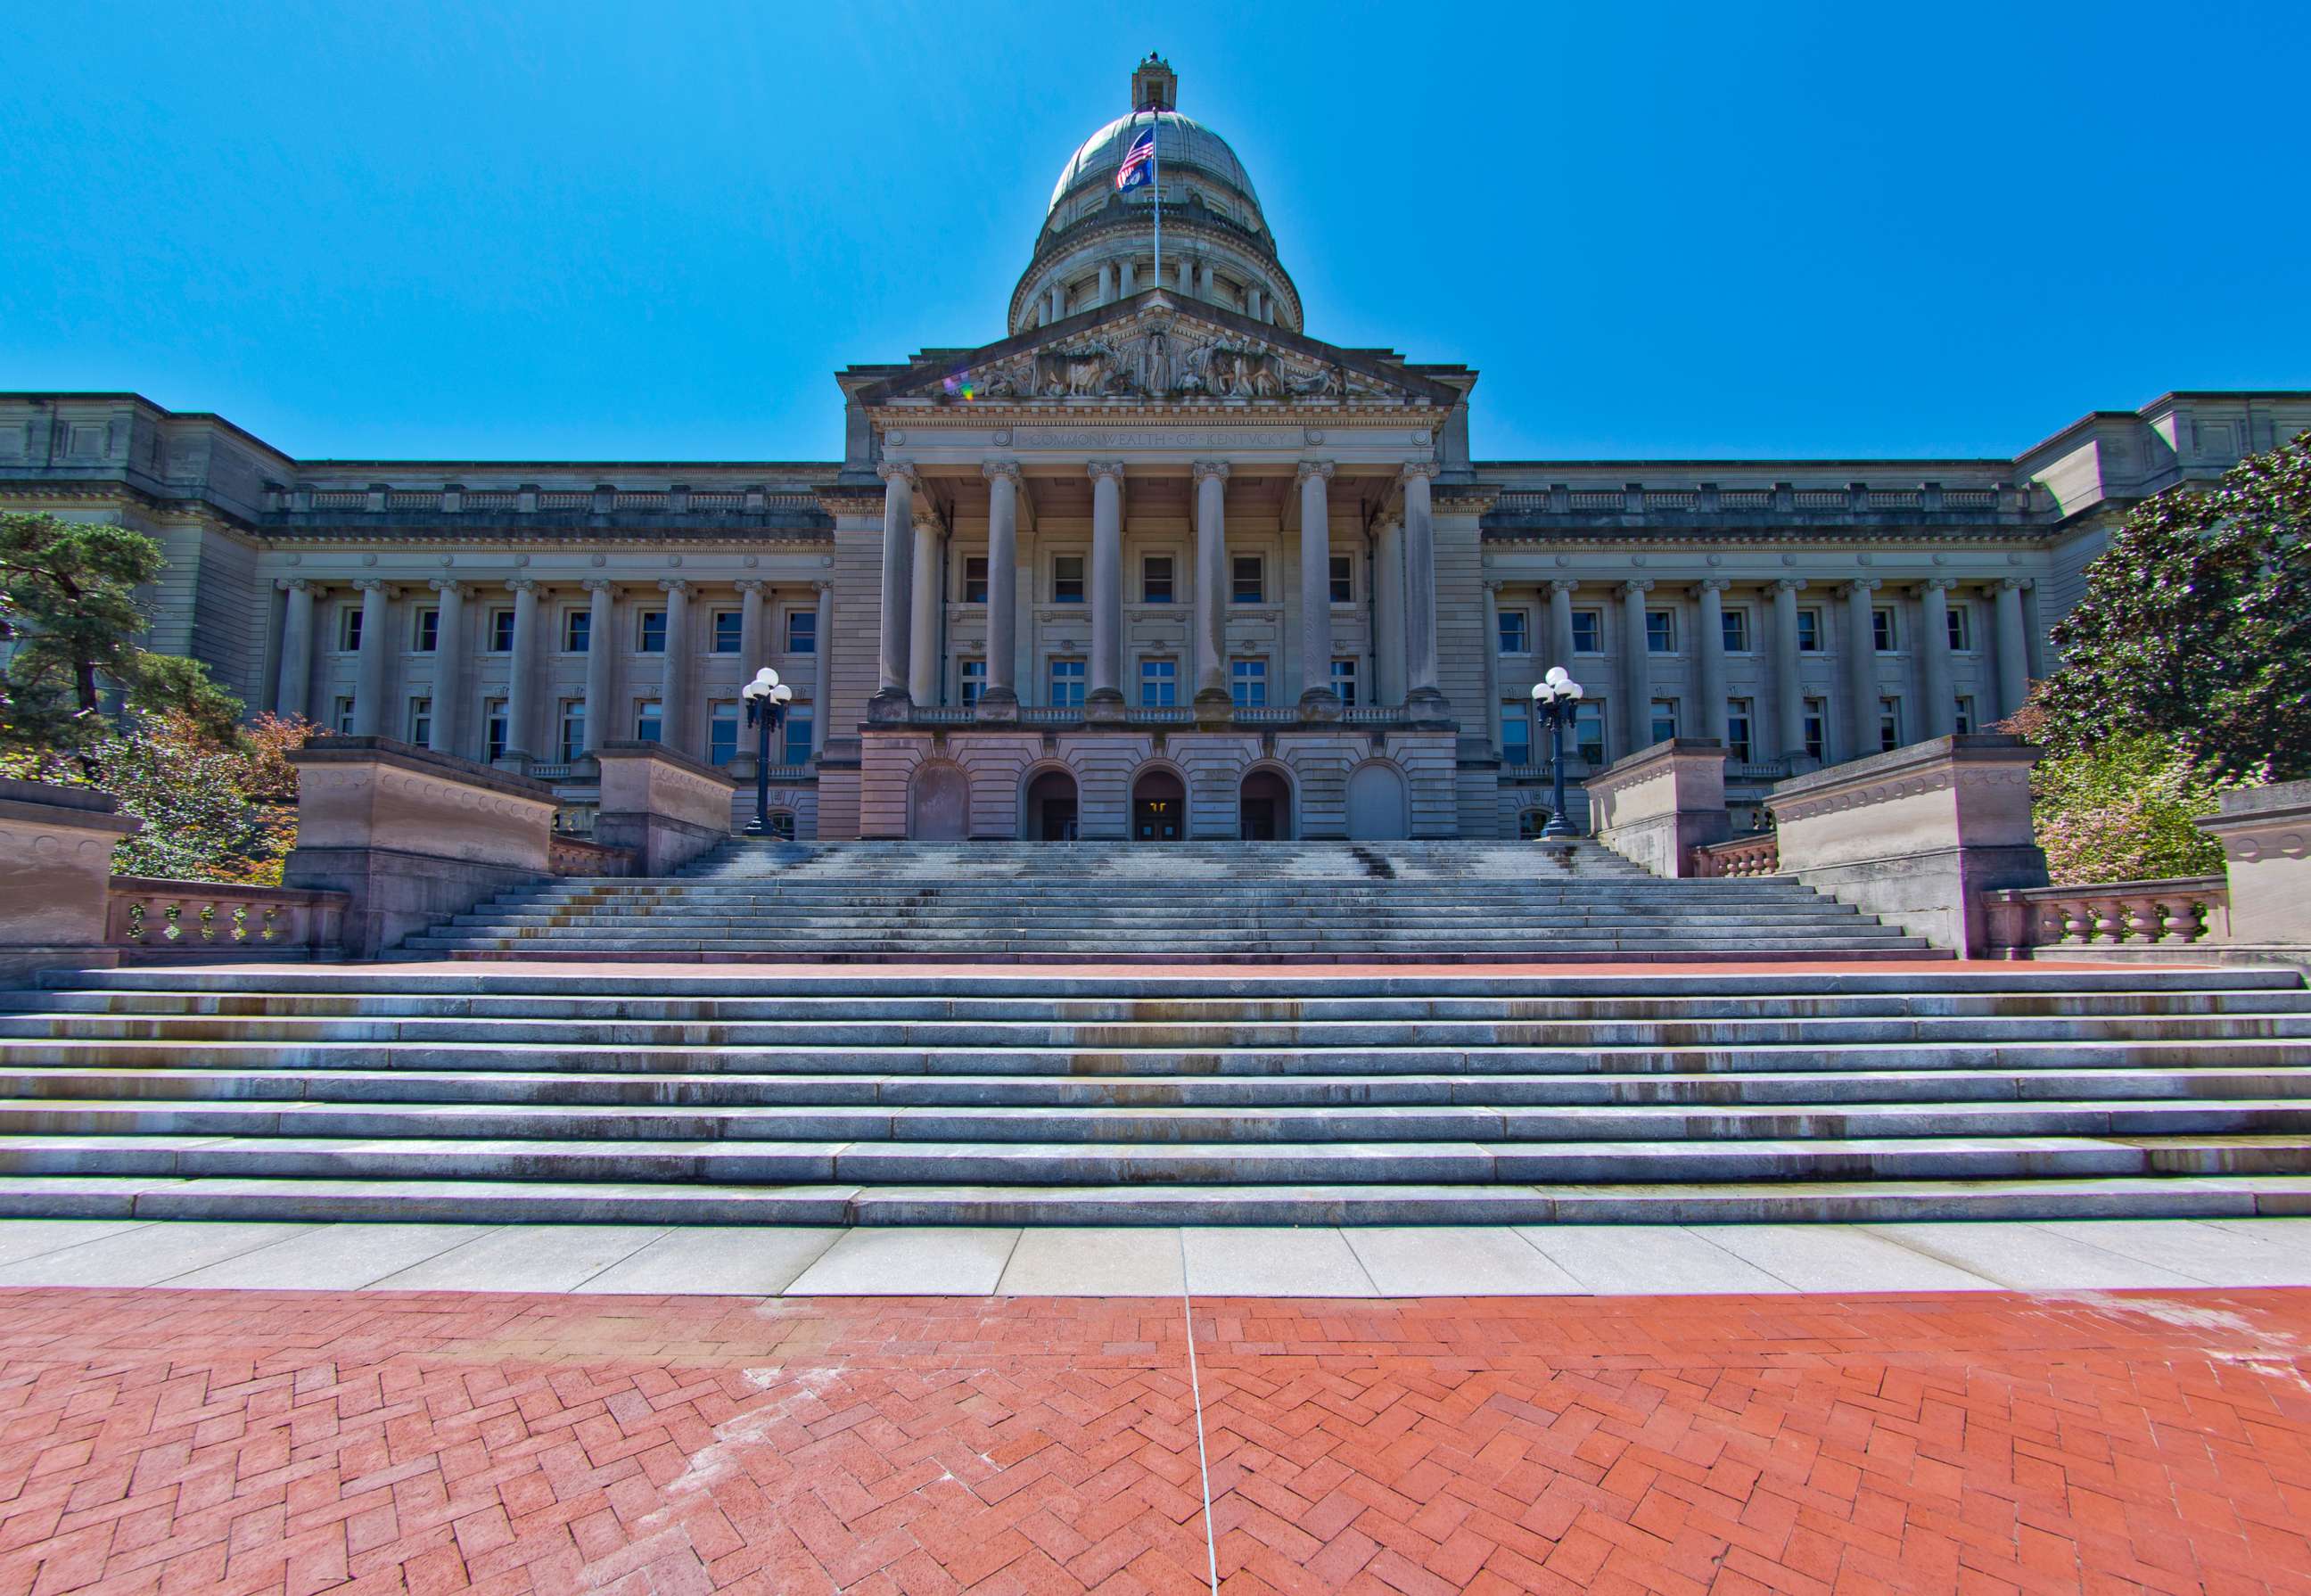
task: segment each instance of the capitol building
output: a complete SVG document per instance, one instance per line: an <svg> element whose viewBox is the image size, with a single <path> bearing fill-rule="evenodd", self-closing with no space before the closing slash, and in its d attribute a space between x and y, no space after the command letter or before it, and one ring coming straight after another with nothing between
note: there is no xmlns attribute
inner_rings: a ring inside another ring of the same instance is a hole
<svg viewBox="0 0 2311 1596"><path fill-rule="evenodd" d="M1173 72L1152 56L1131 74L1129 104L1066 157L996 341L850 366L834 375L846 421L842 460L693 462L294 459L216 414L169 412L133 394L0 393L0 507L114 520L148 531L166 550L150 646L198 658L249 705L523 772L553 786L570 825L586 829L605 741L654 739L754 783L738 688L765 664L796 689L769 771L775 826L801 838L1045 839L1493 838L1534 834L1548 815L1549 757L1529 694L1543 670L1562 664L1588 689L1567 753L1575 778L1670 737L1720 739L1737 822L1788 775L2000 720L2050 667L2049 628L2080 597L2083 570L2130 506L2311 428L2311 393L2182 393L2073 420L2007 459L1485 460L1469 448L1479 377L1470 365L1324 342L1309 318L1251 175L1221 135L1179 111ZM1118 188L1127 149L1155 127L1157 183Z"/></svg>

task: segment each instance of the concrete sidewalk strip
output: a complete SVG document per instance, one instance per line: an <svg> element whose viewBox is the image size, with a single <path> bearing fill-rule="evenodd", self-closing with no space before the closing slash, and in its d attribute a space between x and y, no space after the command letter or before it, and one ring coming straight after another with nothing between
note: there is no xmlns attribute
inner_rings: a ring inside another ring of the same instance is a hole
<svg viewBox="0 0 2311 1596"><path fill-rule="evenodd" d="M1181 1232L1173 1227L1031 1227L1024 1230L996 1288L998 1295L1179 1296L1183 1288Z"/></svg>
<svg viewBox="0 0 2311 1596"><path fill-rule="evenodd" d="M306 1289L347 1290L363 1287L492 1234L489 1226L423 1224L348 1223L320 1225L170 1278L160 1283L185 1288ZM475 1289L492 1288L486 1277L477 1269L469 1283Z"/></svg>
<svg viewBox="0 0 2311 1596"><path fill-rule="evenodd" d="M651 1243L666 1232L666 1227L571 1225L516 1226L492 1230L472 1241L372 1283L379 1288L407 1290L491 1290L501 1292L567 1292Z"/></svg>
<svg viewBox="0 0 2311 1596"><path fill-rule="evenodd" d="M1707 1227L1709 1240L1801 1293L1995 1289L1997 1283L1968 1270L1914 1251L1856 1227L1791 1225L1731 1225Z"/></svg>
<svg viewBox="0 0 2311 1596"><path fill-rule="evenodd" d="M2163 1268L2204 1285L2233 1286L2311 1285L2311 1236L2293 1228L2268 1233L2183 1220L2045 1221L2041 1228Z"/></svg>
<svg viewBox="0 0 2311 1596"><path fill-rule="evenodd" d="M74 1247L107 1236L142 1227L147 1222L135 1220L92 1219L27 1219L0 1221L0 1267Z"/></svg>
<svg viewBox="0 0 2311 1596"><path fill-rule="evenodd" d="M1017 1227L926 1226L854 1229L848 1232L788 1286L788 1295L993 1295L1022 1234Z"/></svg>
<svg viewBox="0 0 2311 1596"><path fill-rule="evenodd" d="M1340 1230L1322 1227L1246 1226L1239 1227L1195 1226L1183 1230L1189 1287L1193 1295L1359 1297L1381 1295Z"/></svg>
<svg viewBox="0 0 2311 1596"><path fill-rule="evenodd" d="M1587 1295L1588 1288L1514 1229L1504 1227L1375 1226L1344 1229L1341 1234L1372 1280L1383 1295Z"/></svg>
<svg viewBox="0 0 2311 1596"><path fill-rule="evenodd" d="M2041 1225L2019 1223L1895 1223L1867 1226L1870 1234L2017 1290L2123 1289L2199 1286L2199 1280L2079 1237L2059 1234Z"/></svg>
<svg viewBox="0 0 2311 1596"><path fill-rule="evenodd" d="M682 1227L674 1229L572 1288L580 1293L600 1294L776 1295L781 1293L846 1233L838 1227L764 1226Z"/></svg>
<svg viewBox="0 0 2311 1596"><path fill-rule="evenodd" d="M1713 1295L1784 1292L1788 1286L1712 1241L1706 1229L1651 1225L1574 1225L1521 1226L1518 1234L1590 1292L1600 1295Z"/></svg>
<svg viewBox="0 0 2311 1596"><path fill-rule="evenodd" d="M195 1221L142 1225L20 1260L0 1269L0 1286L144 1286L311 1231L315 1226L295 1223L221 1222Z"/></svg>

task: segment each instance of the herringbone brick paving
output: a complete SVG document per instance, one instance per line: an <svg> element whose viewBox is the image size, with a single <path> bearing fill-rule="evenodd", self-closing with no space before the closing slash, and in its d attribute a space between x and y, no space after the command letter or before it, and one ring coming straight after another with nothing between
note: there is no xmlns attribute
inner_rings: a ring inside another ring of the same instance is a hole
<svg viewBox="0 0 2311 1596"><path fill-rule="evenodd" d="M1177 1299L745 1299L36 1289L0 1293L0 1592L1190 1592L1206 1586L1202 1486ZM1194 1304L1220 1571L1227 1592L1970 1592L2311 1591L2311 1291L1309 1302L1204 1298Z"/></svg>

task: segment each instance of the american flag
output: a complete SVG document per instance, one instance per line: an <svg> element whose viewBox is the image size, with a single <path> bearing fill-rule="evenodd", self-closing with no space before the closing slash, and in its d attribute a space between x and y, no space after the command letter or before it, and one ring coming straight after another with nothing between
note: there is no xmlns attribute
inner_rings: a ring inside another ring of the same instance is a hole
<svg viewBox="0 0 2311 1596"><path fill-rule="evenodd" d="M1128 151L1119 169L1116 179L1116 188L1123 191L1152 181L1156 131L1152 126L1138 135Z"/></svg>

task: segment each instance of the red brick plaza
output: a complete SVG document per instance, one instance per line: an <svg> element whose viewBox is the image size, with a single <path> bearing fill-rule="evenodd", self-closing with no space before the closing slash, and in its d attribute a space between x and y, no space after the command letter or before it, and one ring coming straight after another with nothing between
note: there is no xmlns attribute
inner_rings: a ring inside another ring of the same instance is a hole
<svg viewBox="0 0 2311 1596"><path fill-rule="evenodd" d="M5 1447L0 1453L0 1592L1191 1592L1208 1588L1204 1483L1182 1302L1159 1298L819 1299L24 1289L0 1294ZM2311 1590L2311 1291L1304 1301L1198 1298L1192 1308L1218 1574L1225 1592L2246 1592Z"/></svg>

